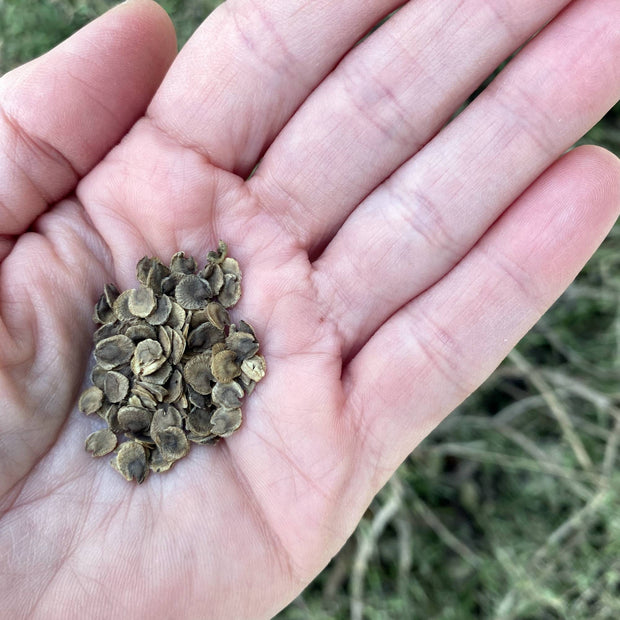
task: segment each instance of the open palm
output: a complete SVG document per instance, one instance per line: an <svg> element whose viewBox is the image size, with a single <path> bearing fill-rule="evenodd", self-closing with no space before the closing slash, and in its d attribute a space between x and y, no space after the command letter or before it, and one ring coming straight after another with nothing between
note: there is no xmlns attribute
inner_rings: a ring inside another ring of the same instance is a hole
<svg viewBox="0 0 620 620"><path fill-rule="evenodd" d="M603 150L583 147L555 160L615 102L620 92L620 10L615 0L467 2L450 14L430 0L411 2L358 46L354 44L380 19L404 3L396 0L326 2L230 0L211 16L175 60L174 33L164 13L150 0L134 0L108 13L49 54L5 76L0 83L0 611L5 617L266 618L290 601L342 545L374 495L414 446L485 378L573 278L613 224L620 204L619 162ZM146 253L167 260L178 249L202 259L221 237L244 272L243 297L232 313L255 326L269 372L244 405L244 424L238 433L214 447L196 447L168 473L151 477L141 486L127 483L102 459L94 462L83 450L84 437L98 424L73 410L89 360L92 304L105 282L134 287L136 261ZM553 19L464 113L439 130L493 68Z"/></svg>

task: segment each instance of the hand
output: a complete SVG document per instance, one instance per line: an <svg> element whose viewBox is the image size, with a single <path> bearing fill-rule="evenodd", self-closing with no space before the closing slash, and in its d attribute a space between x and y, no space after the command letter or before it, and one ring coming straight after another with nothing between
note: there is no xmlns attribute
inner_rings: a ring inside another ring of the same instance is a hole
<svg viewBox="0 0 620 620"><path fill-rule="evenodd" d="M0 559L0 600L4 617L13 618L268 618L299 593L345 542L374 495L415 445L481 382L567 286L612 226L620 205L619 160L603 150L585 146L558 157L615 103L620 91L620 10L615 0L467 1L450 13L431 0L412 1L360 45L353 46L371 26L402 3L396 0L324 2L231 0L209 17L176 59L173 28L161 9L148 0L134 0L109 12L45 56L6 75L0 83ZM105 282L134 287L135 262L146 253L166 260L178 249L201 258L223 238L244 271L244 295L233 313L255 325L269 371L245 405L241 431L213 448L196 447L167 474L153 475L141 487L125 482L104 459L92 460L82 448L92 423L74 409L89 357L94 302ZM552 19L486 90L449 125L441 129L475 87L504 59Z"/></svg>

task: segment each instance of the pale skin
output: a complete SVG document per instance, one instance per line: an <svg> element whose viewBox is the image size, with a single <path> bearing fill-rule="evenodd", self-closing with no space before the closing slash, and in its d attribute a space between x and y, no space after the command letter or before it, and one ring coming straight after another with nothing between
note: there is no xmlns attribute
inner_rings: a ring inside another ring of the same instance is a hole
<svg viewBox="0 0 620 620"><path fill-rule="evenodd" d="M490 373L578 273L614 223L620 208L620 163L611 153L587 146L562 154L613 105L620 95L620 8L616 0L472 0L463 3L411 2L359 46L353 44L402 1L231 0L209 17L177 58L173 27L161 9L149 0L134 0L110 11L50 53L2 77L0 89L0 610L9 618L269 618L293 599L343 545L374 495L414 447ZM148 253L166 260L178 249L202 258L224 238L244 270L244 294L233 315L255 325L269 371L245 406L243 428L215 448L198 446L168 473L152 476L141 486L124 481L103 458L95 461L82 449L85 435L101 425L74 410L91 351L92 305L106 281L131 288L137 259ZM485 92L444 130L439 130L496 65L544 28Z"/></svg>

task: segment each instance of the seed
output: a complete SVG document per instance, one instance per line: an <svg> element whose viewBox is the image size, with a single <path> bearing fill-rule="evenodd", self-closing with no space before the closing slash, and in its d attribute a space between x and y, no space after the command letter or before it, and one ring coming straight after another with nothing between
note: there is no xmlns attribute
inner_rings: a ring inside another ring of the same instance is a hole
<svg viewBox="0 0 620 620"><path fill-rule="evenodd" d="M112 466L124 476L126 480L130 481L135 480L139 485L143 482L148 474L147 457L145 449L139 442L133 441L127 441L120 446L116 455L111 462Z"/></svg>
<svg viewBox="0 0 620 620"><path fill-rule="evenodd" d="M91 433L87 438L85 442L85 447L87 451L91 453L93 457L97 457L105 455L111 452L116 448L117 442L117 438L115 434L108 429L103 429Z"/></svg>

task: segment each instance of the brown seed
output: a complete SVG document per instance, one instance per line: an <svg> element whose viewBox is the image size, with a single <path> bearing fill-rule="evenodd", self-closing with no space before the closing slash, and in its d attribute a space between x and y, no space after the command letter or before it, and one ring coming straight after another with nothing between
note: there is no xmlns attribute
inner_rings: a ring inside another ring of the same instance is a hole
<svg viewBox="0 0 620 620"><path fill-rule="evenodd" d="M169 269L156 258L147 259L148 262L147 267L143 272L142 279L139 275L138 279L140 282L154 291L154 293L158 295L162 293L162 280L170 274Z"/></svg>
<svg viewBox="0 0 620 620"><path fill-rule="evenodd" d="M218 301L226 308L234 306L239 300L241 296L241 288L240 283L233 274L224 274L224 284L218 295Z"/></svg>
<svg viewBox="0 0 620 620"><path fill-rule="evenodd" d="M95 345L102 340L119 334L121 325L117 322L104 325L96 330L93 335L93 341Z"/></svg>
<svg viewBox="0 0 620 620"><path fill-rule="evenodd" d="M116 286L112 283L104 284L104 291L103 295L104 295L109 307L112 307L116 299L119 295L119 292Z"/></svg>
<svg viewBox="0 0 620 620"><path fill-rule="evenodd" d="M92 454L93 457L97 457L105 455L111 452L116 448L117 440L116 435L108 429L102 429L92 433L85 439L85 449Z"/></svg>
<svg viewBox="0 0 620 620"><path fill-rule="evenodd" d="M147 457L145 449L139 442L133 441L128 441L121 444L116 455L111 462L112 466L129 481L134 480L139 484L143 482L148 474Z"/></svg>
<svg viewBox="0 0 620 620"><path fill-rule="evenodd" d="M173 255L171 259L170 266L170 271L185 274L194 274L196 270L196 263L194 257L186 257L184 252L180 251Z"/></svg>
<svg viewBox="0 0 620 620"><path fill-rule="evenodd" d="M186 340L181 333L177 330L173 329L170 334L172 349L169 357L170 361L173 365L177 365L180 363L186 347Z"/></svg>
<svg viewBox="0 0 620 620"><path fill-rule="evenodd" d="M207 255L207 259L208 263L214 264L218 264L222 262L226 258L227 252L227 244L223 241L219 239L217 251L209 251Z"/></svg>
<svg viewBox="0 0 620 620"><path fill-rule="evenodd" d="M172 371L172 367L170 363L165 362L158 370L143 377L143 381L160 385L164 385L170 376Z"/></svg>
<svg viewBox="0 0 620 620"><path fill-rule="evenodd" d="M78 409L87 415L95 413L102 407L103 399L103 393L101 389L95 386L91 386L84 391L81 395L78 402Z"/></svg>
<svg viewBox="0 0 620 620"><path fill-rule="evenodd" d="M157 299L157 307L150 315L145 318L147 322L152 325L163 325L169 318L172 308L172 303L170 299L167 295L163 295Z"/></svg>
<svg viewBox="0 0 620 620"><path fill-rule="evenodd" d="M172 426L181 427L183 418L177 409L172 406L164 408L158 408L153 417L150 427L150 433L151 437L155 437L156 433Z"/></svg>
<svg viewBox="0 0 620 620"><path fill-rule="evenodd" d="M266 366L264 358L260 355L256 355L242 361L241 368L242 372L252 380L256 382L260 381L264 377L266 370Z"/></svg>
<svg viewBox="0 0 620 620"><path fill-rule="evenodd" d="M135 316L141 318L145 318L153 312L157 306L157 302L153 290L147 287L141 287L136 289L131 289L128 299L128 307L130 312Z"/></svg>
<svg viewBox="0 0 620 620"><path fill-rule="evenodd" d="M179 399L183 392L183 380L182 375L179 369L175 368L173 371L167 384L168 394L165 399L165 402L171 403Z"/></svg>
<svg viewBox="0 0 620 620"><path fill-rule="evenodd" d="M171 272L167 277L163 279L161 284L162 292L167 295L173 295L177 285L186 274L184 274L181 272Z"/></svg>
<svg viewBox="0 0 620 620"><path fill-rule="evenodd" d="M235 381L225 383L215 383L212 389L211 398L214 405L232 409L240 407L241 405L240 399L244 396L244 389Z"/></svg>
<svg viewBox="0 0 620 620"><path fill-rule="evenodd" d="M231 257L226 257L221 263L221 267L223 272L225 276L229 274L233 275L237 280L241 280L241 271L237 260Z"/></svg>
<svg viewBox="0 0 620 620"><path fill-rule="evenodd" d="M149 466L152 471L157 473L161 473L167 471L171 468L175 461L168 461L164 459L161 452L159 448L155 447L150 453L149 462Z"/></svg>
<svg viewBox="0 0 620 620"><path fill-rule="evenodd" d="M211 392L211 388L209 383L209 390L208 394L204 395L197 392L192 388L188 384L186 388L188 401L191 405L198 408L208 408L209 404L208 396Z"/></svg>
<svg viewBox="0 0 620 620"><path fill-rule="evenodd" d="M138 281L144 285L146 285L153 260L157 260L144 255L138 262L136 269L136 277Z"/></svg>
<svg viewBox="0 0 620 620"><path fill-rule="evenodd" d="M177 285L175 289L175 297L180 306L187 310L194 310L204 308L212 294L211 289L207 281L196 275L185 275Z"/></svg>
<svg viewBox="0 0 620 620"><path fill-rule="evenodd" d="M97 343L94 354L95 358L100 366L107 370L111 370L123 364L129 362L134 352L135 346L131 339L124 335L117 335L102 340Z"/></svg>
<svg viewBox="0 0 620 620"><path fill-rule="evenodd" d="M194 408L188 412L186 423L187 429L195 434L204 436L211 434L211 420L212 412L204 409Z"/></svg>
<svg viewBox="0 0 620 620"><path fill-rule="evenodd" d="M119 321L127 321L135 318L129 308L129 299L131 295L132 289L129 290L126 290L119 294L119 295L114 302L113 307L114 312L116 316Z"/></svg>
<svg viewBox="0 0 620 620"><path fill-rule="evenodd" d="M143 387L152 394L158 402L162 402L167 395L168 391L165 387L143 380L145 381L137 381L135 385L139 385ZM148 377L145 377L146 380Z"/></svg>
<svg viewBox="0 0 620 620"><path fill-rule="evenodd" d="M185 365L183 373L185 380L197 393L207 395L211 392L211 382L213 378L211 371L211 355L208 353L202 353L191 358Z"/></svg>
<svg viewBox="0 0 620 620"><path fill-rule="evenodd" d="M110 404L109 406L103 407L99 414L108 424L110 430L114 433L120 433L124 430L121 426L118 421L118 405Z"/></svg>
<svg viewBox="0 0 620 620"><path fill-rule="evenodd" d="M207 305L206 310L209 322L218 330L223 331L226 326L230 325L230 319L227 311L220 303L212 302Z"/></svg>
<svg viewBox="0 0 620 620"><path fill-rule="evenodd" d="M240 320L237 326L236 327L236 331L250 334L253 338L256 341L256 337L255 332L253 328L250 324L243 320Z"/></svg>
<svg viewBox="0 0 620 620"><path fill-rule="evenodd" d="M93 367L91 372L90 377L92 383L103 391L104 387L105 377L108 371L97 365Z"/></svg>
<svg viewBox="0 0 620 620"><path fill-rule="evenodd" d="M129 324L124 331L124 334L130 338L135 342L142 340L149 339L155 339L157 336L155 329L150 325L141 322L136 324Z"/></svg>
<svg viewBox="0 0 620 620"><path fill-rule="evenodd" d="M209 263L200 274L210 285L213 296L218 296L224 283L224 274L219 264Z"/></svg>
<svg viewBox="0 0 620 620"><path fill-rule="evenodd" d="M227 348L234 352L238 360L243 360L255 355L259 349L259 345L250 334L243 332L235 332L226 337L226 344Z"/></svg>
<svg viewBox="0 0 620 620"><path fill-rule="evenodd" d="M167 320L167 325L174 329L181 330L185 324L186 320L186 312L179 304L172 300L171 312Z"/></svg>
<svg viewBox="0 0 620 620"><path fill-rule="evenodd" d="M213 355L211 362L211 372L216 381L224 383L228 383L241 374L241 370L236 361L236 355L234 351L224 350Z"/></svg>
<svg viewBox="0 0 620 620"><path fill-rule="evenodd" d="M102 294L96 304L94 308L93 317L93 321L97 323L104 324L108 324L112 323L116 320L116 316L106 299L105 295Z"/></svg>
<svg viewBox="0 0 620 620"><path fill-rule="evenodd" d="M129 390L129 381L127 377L120 373L115 371L110 371L105 375L104 388L105 395L109 402L114 403L120 403L126 396Z"/></svg>
<svg viewBox="0 0 620 620"><path fill-rule="evenodd" d="M146 408L131 406L123 406L118 411L118 421L121 427L125 430L133 432L140 432L144 431L150 427L152 416L151 412Z"/></svg>
<svg viewBox="0 0 620 620"><path fill-rule="evenodd" d="M152 339L147 339L138 343L135 348L135 351L131 360L131 369L136 376L143 376L154 372L160 368L166 361L160 343Z"/></svg>
<svg viewBox="0 0 620 620"><path fill-rule="evenodd" d="M210 322L206 322L189 332L187 339L187 344L188 348L195 352L203 352L213 347L213 345L219 342L224 342L225 338L225 333L213 326Z"/></svg>
<svg viewBox="0 0 620 620"><path fill-rule="evenodd" d="M238 429L242 421L242 413L240 408L234 409L227 409L220 407L213 414L211 418L212 429L212 433L221 437L229 437L234 431Z"/></svg>
<svg viewBox="0 0 620 620"><path fill-rule="evenodd" d="M157 400L155 396L148 390L143 386L137 383L132 387L132 394L138 397L141 406L151 410L155 410L157 406Z"/></svg>
<svg viewBox="0 0 620 620"><path fill-rule="evenodd" d="M159 449L164 460L169 461L174 461L184 457L188 454L190 447L183 429L175 426L170 427L157 431L154 436L156 444Z"/></svg>

